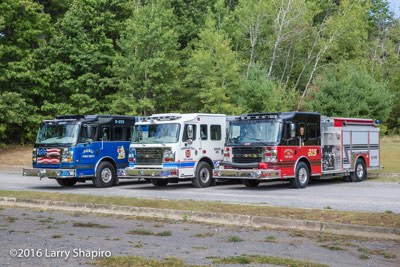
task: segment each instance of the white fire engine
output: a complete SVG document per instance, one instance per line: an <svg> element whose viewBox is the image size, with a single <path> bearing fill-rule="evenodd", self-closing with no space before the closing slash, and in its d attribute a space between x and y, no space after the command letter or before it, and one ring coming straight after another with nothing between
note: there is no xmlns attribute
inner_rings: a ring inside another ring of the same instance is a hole
<svg viewBox="0 0 400 267"><path fill-rule="evenodd" d="M217 163L217 168L213 170L215 178L241 179L246 186L251 187L257 186L260 181L275 180L289 180L294 188L305 188L308 184L310 177L316 177L349 176L352 181L361 181L367 178L367 170L380 168L380 136L379 129L372 119L344 118L333 118L322 116L318 113L302 112L281 112L279 113L266 113L244 114L229 122L227 142L224 151L224 160Z"/></svg>
<svg viewBox="0 0 400 267"><path fill-rule="evenodd" d="M191 114L156 114L142 120L136 124L134 128L132 141L129 151L129 167L124 170L120 175L136 178L142 178L149 179L156 186L165 186L170 182L177 182L181 180L191 180L194 187L208 187L214 182L212 171L216 162L223 160L223 151L226 133L226 116L222 114L208 114L195 113Z"/></svg>

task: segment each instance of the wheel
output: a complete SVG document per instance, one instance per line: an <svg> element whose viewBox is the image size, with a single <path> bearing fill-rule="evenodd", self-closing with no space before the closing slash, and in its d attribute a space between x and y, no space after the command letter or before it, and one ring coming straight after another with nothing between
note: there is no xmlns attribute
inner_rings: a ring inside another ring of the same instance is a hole
<svg viewBox="0 0 400 267"><path fill-rule="evenodd" d="M291 179L290 182L293 188L304 188L308 185L309 181L309 176L310 176L308 167L307 166L304 162L299 162L296 168L295 178Z"/></svg>
<svg viewBox="0 0 400 267"><path fill-rule="evenodd" d="M95 187L102 188L109 187L113 186L116 180L116 172L114 167L110 162L104 161L99 164L99 165L96 172L96 176L93 179L93 183Z"/></svg>
<svg viewBox="0 0 400 267"><path fill-rule="evenodd" d="M242 179L242 183L247 187L257 187L259 185L260 181L256 180Z"/></svg>
<svg viewBox="0 0 400 267"><path fill-rule="evenodd" d="M167 185L169 181L165 179L150 179L151 182L154 186L159 187L163 187Z"/></svg>
<svg viewBox="0 0 400 267"><path fill-rule="evenodd" d="M192 178L192 183L194 187L198 188L202 188L209 187L211 184L213 179L212 174L212 170L209 164L203 161L201 163L200 161L196 169L195 176L196 177Z"/></svg>
<svg viewBox="0 0 400 267"><path fill-rule="evenodd" d="M57 178L56 180L59 185L63 187L70 187L74 186L77 182L77 179L75 178L66 178L60 179L62 178Z"/></svg>
<svg viewBox="0 0 400 267"><path fill-rule="evenodd" d="M360 182L366 179L367 175L367 172L365 164L363 160L359 158L359 159L356 160L355 168L353 173L351 173L350 177L353 182Z"/></svg>

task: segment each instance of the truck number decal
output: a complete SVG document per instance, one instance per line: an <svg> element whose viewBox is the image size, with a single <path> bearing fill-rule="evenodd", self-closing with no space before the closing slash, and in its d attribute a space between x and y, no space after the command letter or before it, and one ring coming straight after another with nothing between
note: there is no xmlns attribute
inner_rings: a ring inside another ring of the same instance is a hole
<svg viewBox="0 0 400 267"><path fill-rule="evenodd" d="M115 120L115 124L125 124L125 121L123 120Z"/></svg>
<svg viewBox="0 0 400 267"><path fill-rule="evenodd" d="M308 152L308 156L313 157L317 155L317 149L309 149Z"/></svg>

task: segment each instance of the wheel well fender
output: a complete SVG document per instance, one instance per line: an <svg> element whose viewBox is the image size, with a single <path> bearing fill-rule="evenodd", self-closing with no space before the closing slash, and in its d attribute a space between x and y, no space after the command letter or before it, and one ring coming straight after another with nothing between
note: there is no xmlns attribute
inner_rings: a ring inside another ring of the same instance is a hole
<svg viewBox="0 0 400 267"><path fill-rule="evenodd" d="M104 157L102 158L96 163L94 172L95 174L96 175L98 167L101 162L107 162L111 163L114 168L114 169L117 173L117 165L113 159L109 157Z"/></svg>
<svg viewBox="0 0 400 267"><path fill-rule="evenodd" d="M359 159L363 161L365 168L367 168L367 163L363 155L359 155L355 160L354 162L353 169L355 168L355 163L356 165L357 160L359 160Z"/></svg>
<svg viewBox="0 0 400 267"><path fill-rule="evenodd" d="M214 165L212 160L211 159L207 157L204 157L200 159L196 165L196 169L197 167L197 166L200 162L204 162L208 163L212 170L213 168L214 170Z"/></svg>
<svg viewBox="0 0 400 267"><path fill-rule="evenodd" d="M311 178L312 172L311 165L309 161L306 157L302 156L304 157L300 157L296 162L294 168L294 173L296 176L296 170L299 163L302 162L306 164L309 171L309 175Z"/></svg>

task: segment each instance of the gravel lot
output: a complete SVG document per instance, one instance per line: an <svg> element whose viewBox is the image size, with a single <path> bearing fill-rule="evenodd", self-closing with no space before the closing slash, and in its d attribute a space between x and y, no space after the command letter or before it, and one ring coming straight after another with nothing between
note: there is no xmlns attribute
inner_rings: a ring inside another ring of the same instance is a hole
<svg viewBox="0 0 400 267"><path fill-rule="evenodd" d="M150 258L162 259L166 257L173 256L193 264L211 264L212 260L208 257L226 257L244 254L277 256L326 264L330 266L398 266L400 255L400 243L395 241L377 240L367 240L321 236L318 239L316 234L312 238L310 233L263 230L246 228L187 223L183 222L142 220L134 218L111 216L96 216L89 214L54 212L16 208L0 207L0 261L2 266L70 266L85 265L92 260L89 256L104 255L135 255ZM14 248L18 253L25 252L27 256L17 257L11 257L9 253L15 253ZM32 252L37 254L39 250L44 254L40 257L32 257ZM63 255L52 255L57 252ZM134 234L127 234L130 230Z"/></svg>

